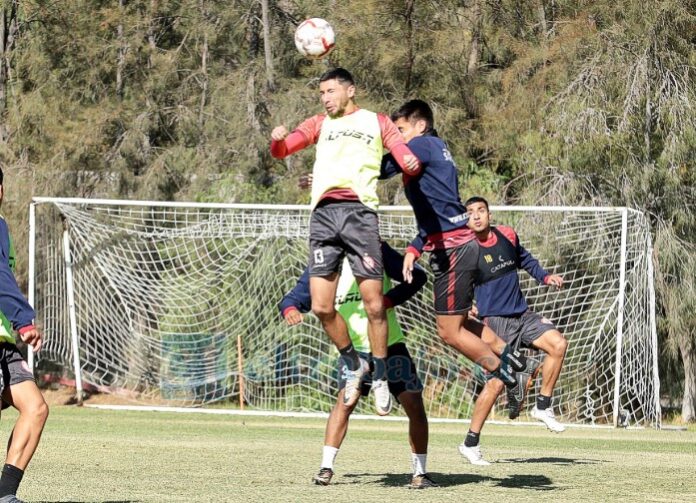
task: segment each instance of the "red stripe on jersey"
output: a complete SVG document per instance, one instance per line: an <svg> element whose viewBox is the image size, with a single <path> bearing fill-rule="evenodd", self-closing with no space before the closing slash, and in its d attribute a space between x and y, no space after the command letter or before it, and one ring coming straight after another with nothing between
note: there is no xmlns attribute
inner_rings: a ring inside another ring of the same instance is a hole
<svg viewBox="0 0 696 503"><path fill-rule="evenodd" d="M467 227L460 228L445 232L431 234L427 236L424 250L429 251L437 249L446 249L461 246L477 238L475 232Z"/></svg>
<svg viewBox="0 0 696 503"><path fill-rule="evenodd" d="M449 257L450 266L448 276L447 295L447 299L448 311L454 311L455 309L456 271L455 271L457 260L458 255L455 253L451 253Z"/></svg>

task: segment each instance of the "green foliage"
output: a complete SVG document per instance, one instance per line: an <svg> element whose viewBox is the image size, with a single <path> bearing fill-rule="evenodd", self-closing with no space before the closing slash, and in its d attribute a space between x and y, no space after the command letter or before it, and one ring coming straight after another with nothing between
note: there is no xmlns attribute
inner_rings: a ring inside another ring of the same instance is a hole
<svg viewBox="0 0 696 503"><path fill-rule="evenodd" d="M6 209L21 250L26 240L26 207L32 195L106 197L237 202L306 203L307 195L296 188L298 177L311 169L311 150L280 162L268 153L269 131L279 123L291 127L320 109L315 88L317 78L328 66L343 65L357 77L359 105L388 113L409 97L428 99L436 112L436 125L459 164L462 195L483 194L496 203L605 204L633 206L648 213L654 226L661 336L668 350L661 368L673 368L679 353L694 344L694 289L696 242L696 143L695 76L696 4L693 0L619 1L478 0L429 2L414 0L332 2L321 0L269 1L269 40L264 40L260 2L205 0L43 1L3 2L10 37L5 49L6 72L0 74L5 103L0 109L0 162L6 174ZM292 33L299 20L314 16L327 18L336 29L338 46L325 63L302 59L294 49ZM404 204L401 188L392 182L381 189L384 201ZM272 50L272 74L263 57L266 41ZM671 388L669 375L663 375L663 384Z"/></svg>

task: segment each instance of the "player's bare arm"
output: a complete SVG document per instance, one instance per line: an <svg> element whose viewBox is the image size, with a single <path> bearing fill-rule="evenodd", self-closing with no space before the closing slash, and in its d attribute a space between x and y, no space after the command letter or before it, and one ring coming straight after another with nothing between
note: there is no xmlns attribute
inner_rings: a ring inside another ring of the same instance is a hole
<svg viewBox="0 0 696 503"><path fill-rule="evenodd" d="M416 256L411 252L407 252L404 257L402 274L403 274L404 279L407 283L411 283L413 279L413 273L414 265L416 260Z"/></svg>

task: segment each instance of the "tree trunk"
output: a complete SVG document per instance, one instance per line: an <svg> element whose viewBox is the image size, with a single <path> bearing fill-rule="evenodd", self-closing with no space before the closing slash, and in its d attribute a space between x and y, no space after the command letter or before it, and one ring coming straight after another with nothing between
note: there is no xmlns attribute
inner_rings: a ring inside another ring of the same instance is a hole
<svg viewBox="0 0 696 503"><path fill-rule="evenodd" d="M548 28L545 9L545 4L544 0L539 0L539 3L537 7L537 12L540 32L544 38L548 38Z"/></svg>
<svg viewBox="0 0 696 503"><path fill-rule="evenodd" d="M685 422L692 422L696 421L696 348L692 342L687 340L680 343L680 349L684 370L685 377L684 382L684 390L682 402L682 420Z"/></svg>
<svg viewBox="0 0 696 503"><path fill-rule="evenodd" d="M204 111L207 100L207 93L209 80L207 70L208 48L208 38L207 33L204 35L202 52L201 57L201 72L203 80L201 86L202 87L200 100L199 117L198 122L199 126L202 126L204 119Z"/></svg>
<svg viewBox="0 0 696 503"><path fill-rule="evenodd" d="M473 76L477 73L480 57L480 47L481 25L481 15L480 0L476 0L473 7L473 11L472 34L471 38L467 68L467 76Z"/></svg>
<svg viewBox="0 0 696 503"><path fill-rule="evenodd" d="M0 142L5 143L9 136L9 129L6 122L6 118L8 87L11 78L10 71L11 54L14 44L15 37L18 29L17 20L17 6L16 1L12 1L9 9L4 6L0 9Z"/></svg>
<svg viewBox="0 0 696 503"><path fill-rule="evenodd" d="M267 91L274 91L275 87L272 54L271 50L270 31L269 8L268 0L261 0L264 44L264 50L266 71Z"/></svg>
<svg viewBox="0 0 696 503"><path fill-rule="evenodd" d="M646 82L647 86L646 93L645 114L644 121L644 130L645 152L644 161L647 166L651 163L651 136L652 114L650 95L650 83L648 79Z"/></svg>
<svg viewBox="0 0 696 503"><path fill-rule="evenodd" d="M406 23L406 34L408 43L407 62L405 81L405 97L409 96L411 92L413 71L413 68L415 60L414 39L413 19L415 0L407 0L405 9Z"/></svg>
<svg viewBox="0 0 696 503"><path fill-rule="evenodd" d="M125 14L125 6L126 0L119 0L119 10L120 18L117 27L118 57L117 55L116 84L116 93L122 99L124 87L123 76L125 65L125 58L127 50L127 45L124 40L123 18Z"/></svg>
<svg viewBox="0 0 696 503"><path fill-rule="evenodd" d="M209 82L209 78L207 70L207 62L209 54L208 36L207 31L207 26L203 26L203 46L201 52L201 70L202 80L198 122L199 126L202 126L204 121L204 111L207 100L207 94ZM207 17L207 12L205 8L205 2L201 0L200 7L202 17L205 24Z"/></svg>
<svg viewBox="0 0 696 503"><path fill-rule="evenodd" d="M156 38L155 34L157 21L156 20L157 12L158 8L159 0L150 0L150 17L148 25L147 33L147 37L148 45L150 52L148 56L148 68L152 68L153 64L152 57L156 50Z"/></svg>
<svg viewBox="0 0 696 503"><path fill-rule="evenodd" d="M7 13L4 7L0 11L0 141L5 142L7 138L6 125L5 120L6 116L7 98L7 88L6 90L8 79L6 69L6 56L7 50L6 46L7 30Z"/></svg>
<svg viewBox="0 0 696 503"><path fill-rule="evenodd" d="M259 12L260 5L257 3L252 3L249 12L247 16L246 37L248 44L248 53L249 58L254 59L258 56L260 49L259 22Z"/></svg>

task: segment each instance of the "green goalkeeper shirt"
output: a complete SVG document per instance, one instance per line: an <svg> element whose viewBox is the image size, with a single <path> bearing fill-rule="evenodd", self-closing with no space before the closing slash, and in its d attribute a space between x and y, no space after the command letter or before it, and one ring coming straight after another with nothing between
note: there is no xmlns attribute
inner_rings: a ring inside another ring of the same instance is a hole
<svg viewBox="0 0 696 503"><path fill-rule="evenodd" d="M349 263L345 259L338 283L336 297L336 309L345 321L347 326L351 341L356 351L370 353L370 345L368 335L368 318L356 279L353 275ZM386 309L388 329L388 346L404 341L405 337L397 320L394 309ZM390 278L385 274L383 281L383 293L388 292L392 287Z"/></svg>

